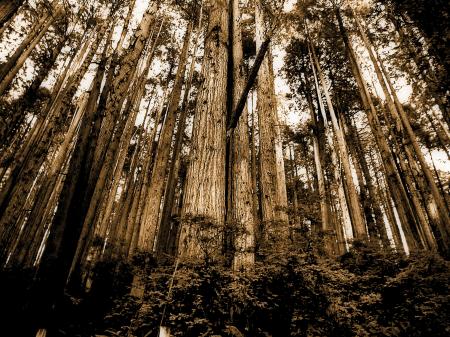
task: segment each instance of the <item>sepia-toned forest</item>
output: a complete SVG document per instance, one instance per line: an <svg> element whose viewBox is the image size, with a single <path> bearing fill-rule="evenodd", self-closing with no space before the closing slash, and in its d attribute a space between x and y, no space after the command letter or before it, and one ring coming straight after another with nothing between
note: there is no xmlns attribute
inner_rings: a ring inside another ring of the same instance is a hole
<svg viewBox="0 0 450 337"><path fill-rule="evenodd" d="M0 310L0 336L77 337L195 337L450 336L450 2L439 0L0 0Z"/></svg>

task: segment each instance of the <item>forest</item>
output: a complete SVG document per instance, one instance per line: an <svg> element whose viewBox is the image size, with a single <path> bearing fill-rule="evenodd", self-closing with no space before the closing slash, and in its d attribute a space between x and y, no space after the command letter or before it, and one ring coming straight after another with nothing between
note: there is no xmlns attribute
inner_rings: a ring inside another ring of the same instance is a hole
<svg viewBox="0 0 450 337"><path fill-rule="evenodd" d="M450 336L450 2L443 0L0 0L0 336L73 337L245 337Z"/></svg>

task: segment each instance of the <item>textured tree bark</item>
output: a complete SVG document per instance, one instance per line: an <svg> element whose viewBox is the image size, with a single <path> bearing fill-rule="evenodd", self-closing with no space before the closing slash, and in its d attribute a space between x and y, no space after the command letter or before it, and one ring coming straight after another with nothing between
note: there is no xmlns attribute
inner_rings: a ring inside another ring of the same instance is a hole
<svg viewBox="0 0 450 337"><path fill-rule="evenodd" d="M260 169L261 199L263 234L264 240L277 238L284 242L288 236L287 197L282 152L282 147L276 103L271 55L270 49L261 65L259 73L257 91L257 105L260 139ZM256 43L257 49L261 48L263 42L265 38L265 28L262 2L257 1L255 10L256 18Z"/></svg>
<svg viewBox="0 0 450 337"><path fill-rule="evenodd" d="M179 246L180 254L184 258L204 259L208 260L213 259L220 254L225 217L225 158L226 136L227 91L228 29L228 6L226 1L218 0L209 4L209 20L205 42L204 60L202 70L202 84L199 90L194 123L189 167L187 176L182 215L181 233Z"/></svg>
<svg viewBox="0 0 450 337"><path fill-rule="evenodd" d="M253 212L252 197L253 191L251 183L248 123L248 109L245 107L237 125L230 137L228 151L229 162L228 173L228 197L227 222L232 230L232 244L234 256L232 266L234 270L244 270L252 267L255 258L254 254L255 244L255 221ZM243 90L245 83L245 77L243 59L241 28L241 18L238 0L234 0L230 2L230 41L231 49L229 55L232 67L229 72L231 88L227 91L233 97L229 97L231 111L234 111L239 103L240 95Z"/></svg>

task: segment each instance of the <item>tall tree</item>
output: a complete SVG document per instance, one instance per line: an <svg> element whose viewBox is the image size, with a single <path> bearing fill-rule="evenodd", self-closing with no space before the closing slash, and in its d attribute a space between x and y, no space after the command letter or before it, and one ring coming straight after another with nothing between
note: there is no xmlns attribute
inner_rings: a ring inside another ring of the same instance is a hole
<svg viewBox="0 0 450 337"><path fill-rule="evenodd" d="M261 65L259 73L257 88L257 107L260 136L260 164L261 200L263 232L283 238L287 237L288 232L287 203L287 199L281 138L275 93L271 51L269 50ZM263 5L261 1L256 1L255 12L256 36L256 43L257 49L261 48L266 37L266 22Z"/></svg>
<svg viewBox="0 0 450 337"><path fill-rule="evenodd" d="M187 257L198 258L212 258L211 254L217 254L220 250L225 217L225 161L227 98L225 94L227 89L228 35L228 3L223 0L218 0L208 4L208 26L205 38L204 56L202 70L202 84L199 90L194 121L190 161L187 175L182 214L180 245L180 254Z"/></svg>
<svg viewBox="0 0 450 337"><path fill-rule="evenodd" d="M228 156L228 196L227 223L232 228L233 250L233 268L237 270L250 267L254 264L255 234L255 229L256 225L253 212L252 195L253 193L250 170L250 160L248 122L248 114L247 107L245 107L237 125L229 139ZM227 92L231 95L229 104L233 111L235 110L244 87L245 70L243 60L241 24L241 16L238 0L232 0L230 3L230 41L231 51L229 64L231 65L230 83L233 88Z"/></svg>

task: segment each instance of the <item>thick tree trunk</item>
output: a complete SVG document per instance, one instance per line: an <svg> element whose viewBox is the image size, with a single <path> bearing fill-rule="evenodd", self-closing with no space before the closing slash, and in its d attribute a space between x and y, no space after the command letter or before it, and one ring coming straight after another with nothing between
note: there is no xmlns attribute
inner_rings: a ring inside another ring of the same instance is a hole
<svg viewBox="0 0 450 337"><path fill-rule="evenodd" d="M220 255L225 217L225 163L227 99L226 94L227 90L228 24L228 4L223 0L218 0L210 3L208 28L206 33L204 59L202 70L202 84L199 90L194 123L189 167L186 180L186 184L182 214L181 234L179 248L181 256L209 260Z"/></svg>

